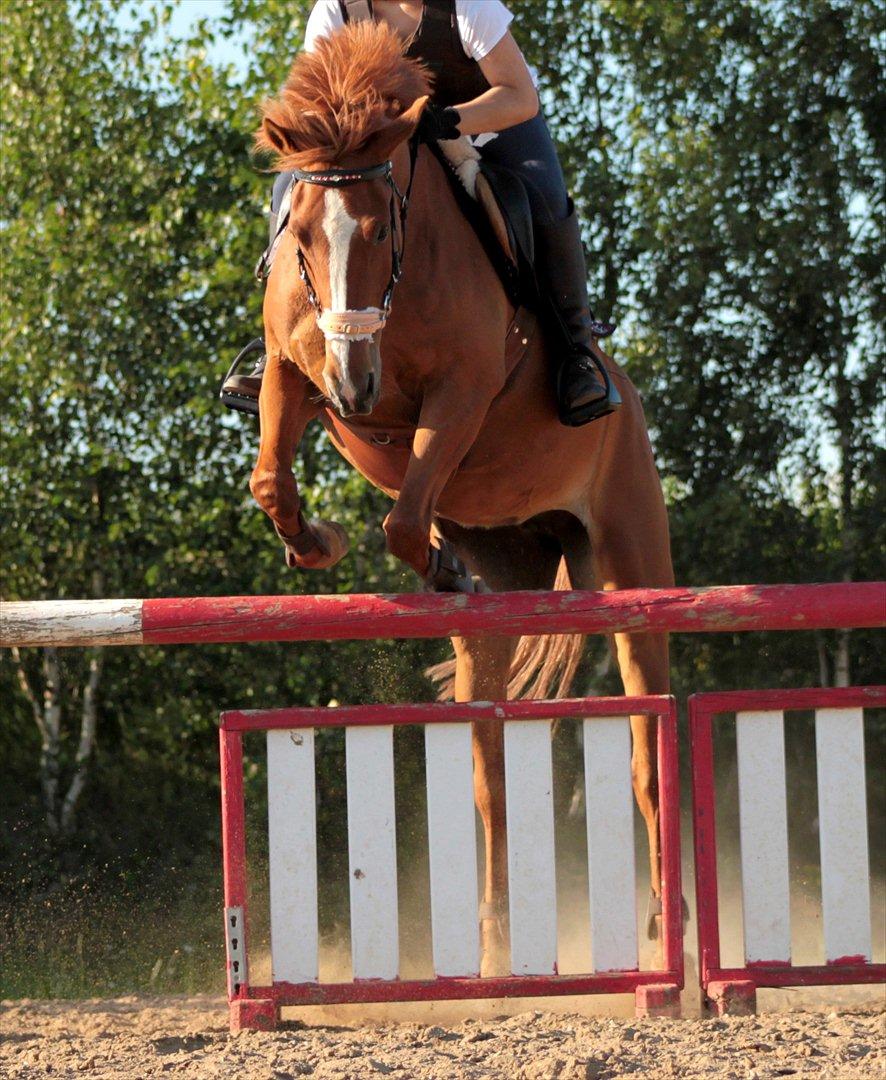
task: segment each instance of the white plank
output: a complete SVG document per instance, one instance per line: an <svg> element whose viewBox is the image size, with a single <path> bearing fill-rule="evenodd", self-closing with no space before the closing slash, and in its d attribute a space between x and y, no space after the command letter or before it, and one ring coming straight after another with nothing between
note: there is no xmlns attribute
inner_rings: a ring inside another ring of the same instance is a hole
<svg viewBox="0 0 886 1080"><path fill-rule="evenodd" d="M870 961L872 948L863 719L862 708L829 708L816 711L816 742L825 956L828 961L851 956L861 956Z"/></svg>
<svg viewBox="0 0 886 1080"><path fill-rule="evenodd" d="M550 974L556 971L557 935L552 762L550 721L505 721L504 731L511 960L511 969L514 974Z"/></svg>
<svg viewBox="0 0 886 1080"><path fill-rule="evenodd" d="M399 966L393 743L392 726L346 728L346 764L353 978L393 979L397 977Z"/></svg>
<svg viewBox="0 0 886 1080"><path fill-rule="evenodd" d="M628 971L638 968L638 961L633 798L631 778L631 744L630 721L628 717L605 717L585 720L583 724L588 851L592 971Z"/></svg>
<svg viewBox="0 0 886 1080"><path fill-rule="evenodd" d="M749 712L736 715L736 748L738 755L738 809L741 834L741 898L744 920L744 959L749 960L791 960L791 922L790 863L788 857L788 801L784 768L784 714L780 712Z"/></svg>
<svg viewBox="0 0 886 1080"><path fill-rule="evenodd" d="M790 961L791 941L786 786L784 744L784 714L779 711L738 712L736 719L743 910L745 956L747 961Z"/></svg>
<svg viewBox="0 0 886 1080"><path fill-rule="evenodd" d="M273 981L312 982L318 981L318 922L314 729L267 731L271 944Z"/></svg>
<svg viewBox="0 0 886 1080"><path fill-rule="evenodd" d="M425 729L432 930L434 969L437 975L466 976L479 974L480 954L476 837L473 789L471 726L466 723L427 724Z"/></svg>

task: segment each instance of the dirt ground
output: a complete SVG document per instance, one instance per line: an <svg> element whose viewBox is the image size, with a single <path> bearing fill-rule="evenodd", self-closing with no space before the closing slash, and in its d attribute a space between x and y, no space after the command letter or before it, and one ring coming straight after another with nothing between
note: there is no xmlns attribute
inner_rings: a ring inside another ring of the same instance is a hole
<svg viewBox="0 0 886 1080"><path fill-rule="evenodd" d="M0 1076L5 1080L31 1080L38 1077L142 1080L166 1075L202 1080L287 1080L298 1077L333 1078L395 1077L434 1080L584 1080L588 1078L671 1077L765 1078L787 1076L881 1079L886 1075L883 1004L877 991L870 991L848 1006L836 994L829 1008L813 1001L786 1011L764 1011L755 1018L635 1019L554 1011L494 1012L497 1002L472 1010L450 1006L425 1007L422 1021L382 1019L384 1012L304 1011L274 1033L228 1034L226 1003L216 998L128 998L61 1002L5 1002L0 1005Z"/></svg>

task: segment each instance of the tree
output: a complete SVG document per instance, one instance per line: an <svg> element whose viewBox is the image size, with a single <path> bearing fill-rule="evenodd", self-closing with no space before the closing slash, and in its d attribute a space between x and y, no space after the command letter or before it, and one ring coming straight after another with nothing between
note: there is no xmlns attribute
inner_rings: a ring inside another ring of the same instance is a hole
<svg viewBox="0 0 886 1080"><path fill-rule="evenodd" d="M875 443L882 433L884 156L882 14L874 1L802 0L798 3L677 0L549 0L545 4L517 3L518 23L529 30L527 47L543 76L545 95L592 239L592 292L623 326L615 340L620 356L644 392L669 499L678 577L683 582L841 579L883 573L871 530L873 506L882 504L882 452ZM843 684L850 680L849 634L818 640L820 677Z"/></svg>
<svg viewBox="0 0 886 1080"><path fill-rule="evenodd" d="M262 243L267 181L248 159L255 99L232 85L233 73L209 68L196 45L156 44L166 9L159 8L131 30L121 29L100 0L45 6L21 1L7 6L3 44L6 135L3 160L4 286L4 450L0 478L6 495L2 523L4 593L10 598L139 596L163 593L276 591L309 582L286 577L278 550L248 495L247 482L256 439L254 425L224 414L215 397L222 366L250 322L257 327L260 296L248 274ZM14 654L15 682L39 731L45 820L51 834L71 835L104 712L130 713L153 657L45 652L42 657ZM210 663L230 694L261 691L247 657ZM165 693L153 685L143 701L149 713L163 697L186 696L200 663L182 658ZM373 538L358 535L357 552L373 551L358 571L366 583L392 571ZM333 453L305 448L308 488L328 472ZM378 505L367 506L361 486L348 519L362 532ZM334 590L354 588L353 563L316 585ZM300 683L310 668L306 660L290 677ZM327 486L316 491L317 500L332 498ZM170 728L181 718L173 706Z"/></svg>

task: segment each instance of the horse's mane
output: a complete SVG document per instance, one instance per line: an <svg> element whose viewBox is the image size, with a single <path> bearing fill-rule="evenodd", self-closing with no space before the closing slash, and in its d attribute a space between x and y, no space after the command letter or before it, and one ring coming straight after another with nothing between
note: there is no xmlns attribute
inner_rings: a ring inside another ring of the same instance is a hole
<svg viewBox="0 0 886 1080"><path fill-rule="evenodd" d="M255 136L257 148L275 153L274 168L280 170L317 163L334 165L349 155L357 154L370 137L389 124L420 97L430 92L430 75L421 63L404 57L402 41L394 30L384 25L362 22L349 25L318 42L314 51L299 53L278 96L264 100L261 109L263 122Z"/></svg>

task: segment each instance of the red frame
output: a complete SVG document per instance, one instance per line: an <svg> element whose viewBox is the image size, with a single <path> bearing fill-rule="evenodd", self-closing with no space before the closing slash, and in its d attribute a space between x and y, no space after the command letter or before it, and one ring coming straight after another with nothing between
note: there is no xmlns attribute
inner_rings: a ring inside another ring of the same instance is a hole
<svg viewBox="0 0 886 1080"><path fill-rule="evenodd" d="M369 594L167 598L145 599L141 606L141 640L134 636L132 644L166 644L264 641L354 640L514 634L646 632L731 632L881 627L886 607L886 582L842 582L804 585L754 585L606 591L570 590L473 594L424 593L391 595Z"/></svg>
<svg viewBox="0 0 886 1080"><path fill-rule="evenodd" d="M247 969L235 968L228 939L228 994L233 1026L255 1026L258 1015L262 1026L272 1026L280 1007L300 1005L549 996L598 993L625 993L655 986L676 997L684 982L683 958L679 778L676 700L670 696L647 696L535 701L406 704L225 712L220 724L223 851L225 910L241 909L244 917L239 936L239 952L247 956L247 887L242 739L245 732L277 729L418 724L491 720L519 720L645 714L658 717L658 742L662 883L662 930L664 966L661 970L609 972L584 975L510 976L495 978L438 977L428 980L357 980L346 983L273 984L269 986L250 986Z"/></svg>
<svg viewBox="0 0 886 1080"><path fill-rule="evenodd" d="M886 686L719 692L694 695L689 699L691 778L700 979L706 993L711 983L752 983L754 987L779 987L886 982L886 964L867 963L860 957L847 957L821 965L796 966L786 962L752 962L737 968L721 968L713 747L713 720L715 715L750 710L777 710L792 711L836 707L886 707Z"/></svg>

